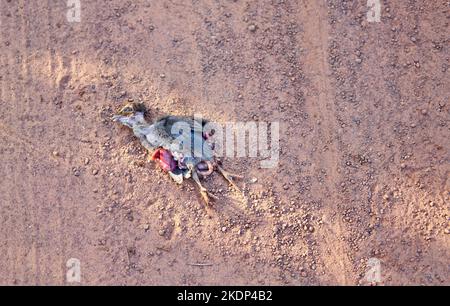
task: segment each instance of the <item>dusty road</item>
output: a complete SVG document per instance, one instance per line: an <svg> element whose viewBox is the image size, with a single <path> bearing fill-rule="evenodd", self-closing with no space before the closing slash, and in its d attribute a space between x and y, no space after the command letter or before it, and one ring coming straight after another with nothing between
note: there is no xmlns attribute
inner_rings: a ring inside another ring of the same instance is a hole
<svg viewBox="0 0 450 306"><path fill-rule="evenodd" d="M0 0L0 284L66 284L67 260L77 258L81 263L81 284L159 284L170 285L261 284L321 285L332 284L365 284L371 257L380 261L381 284L450 284L449 205L450 201L449 8L448 1L381 1L381 22L367 22L367 1L222 0L164 1L81 1L81 22L68 22L66 1ZM145 102L152 118L164 113L187 114L199 113L217 122L250 121L280 122L280 162L275 169L260 169L259 159L225 159L228 168L245 176L239 183L244 189L244 196L227 187L218 175L204 181L220 199L214 209L206 210L193 183L179 187L154 164L146 162L146 154L128 130L110 122L113 111L127 99Z"/></svg>

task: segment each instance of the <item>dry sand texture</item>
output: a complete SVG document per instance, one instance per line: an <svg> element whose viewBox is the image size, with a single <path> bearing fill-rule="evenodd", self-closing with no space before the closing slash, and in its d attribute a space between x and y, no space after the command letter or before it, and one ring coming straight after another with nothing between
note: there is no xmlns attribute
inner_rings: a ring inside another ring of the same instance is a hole
<svg viewBox="0 0 450 306"><path fill-rule="evenodd" d="M449 284L449 118L449 1L381 1L381 21L367 22L367 1L262 0L122 1L81 0L81 22L68 22L66 1L0 0L0 284L66 284L67 260L77 258L81 264L81 284L213 285L218 284L365 284L369 258L377 258L381 265L381 284ZM244 174L244 197L228 187L217 174L204 181L220 199L212 210L206 210L193 183L177 186L156 165L146 162L146 154L130 131L111 122L112 112L127 99L145 102L152 118L165 113L184 115L198 113L217 122L251 121L280 122L280 162L274 169L260 169L259 158L226 158L227 169Z"/></svg>

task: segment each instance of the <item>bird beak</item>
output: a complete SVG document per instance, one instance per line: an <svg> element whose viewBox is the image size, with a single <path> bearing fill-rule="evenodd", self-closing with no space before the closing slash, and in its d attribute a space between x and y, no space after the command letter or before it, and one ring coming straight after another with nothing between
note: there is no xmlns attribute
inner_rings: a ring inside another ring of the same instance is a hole
<svg viewBox="0 0 450 306"><path fill-rule="evenodd" d="M112 117L112 121L116 122L119 121L121 116L119 115L115 115Z"/></svg>

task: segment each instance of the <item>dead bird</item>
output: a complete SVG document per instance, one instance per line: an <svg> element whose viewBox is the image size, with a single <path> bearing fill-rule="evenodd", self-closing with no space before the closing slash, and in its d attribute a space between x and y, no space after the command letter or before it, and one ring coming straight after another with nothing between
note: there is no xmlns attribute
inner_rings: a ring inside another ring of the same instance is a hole
<svg viewBox="0 0 450 306"><path fill-rule="evenodd" d="M157 120L152 124L148 123L145 118L146 109L144 105L139 103L126 103L113 117L113 121L119 122L124 125L132 129L135 136L139 139L141 143L150 153L150 160L158 161L163 170L169 173L173 180L180 184L183 183L184 179L192 178L199 187L201 195L207 205L210 205L210 197L215 198L201 183L200 178L210 175L216 170L235 188L239 191L240 190L233 180L235 178L241 178L241 176L231 173L223 169L219 164L214 153L214 146L206 140L211 136L204 132L203 127L209 122L203 119L197 120L191 117L174 116L170 115L162 117ZM174 129L177 133L173 133Z"/></svg>

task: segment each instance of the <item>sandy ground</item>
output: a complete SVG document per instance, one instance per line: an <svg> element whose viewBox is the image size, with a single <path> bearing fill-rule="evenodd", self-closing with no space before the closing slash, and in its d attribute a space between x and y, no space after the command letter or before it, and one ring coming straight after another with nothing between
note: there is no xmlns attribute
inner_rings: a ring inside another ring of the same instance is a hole
<svg viewBox="0 0 450 306"><path fill-rule="evenodd" d="M449 285L450 120L449 105L449 5L447 1L382 1L381 23L366 21L366 1L244 0L143 1L81 1L81 22L68 23L66 1L0 0L0 212L0 284L66 284L67 259L78 258L81 264L81 284L147 284L151 285L286 284L293 285L366 284L369 258L377 258L381 264L381 284L402 284ZM245 195L233 191L217 174L204 181L220 199L213 209L206 210L193 183L178 186L154 164L146 162L146 154L128 130L110 121L113 111L128 99L145 102L152 118L167 113L187 115L199 113L217 122L258 120L267 122L280 121L280 161L277 168L261 170L259 159L229 158L224 161L228 169L246 176L239 183Z"/></svg>

